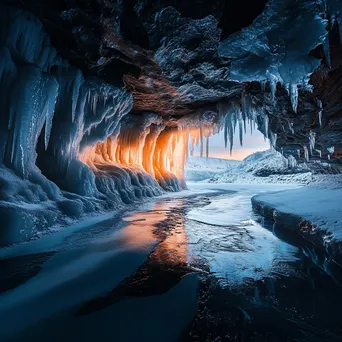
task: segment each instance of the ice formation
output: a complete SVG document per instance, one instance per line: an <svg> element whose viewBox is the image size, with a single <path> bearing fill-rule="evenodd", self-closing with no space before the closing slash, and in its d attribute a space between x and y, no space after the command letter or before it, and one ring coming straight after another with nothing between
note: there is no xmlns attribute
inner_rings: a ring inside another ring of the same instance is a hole
<svg viewBox="0 0 342 342"><path fill-rule="evenodd" d="M313 133L312 130L309 134L309 140L310 152L312 156L313 151L315 148L316 135L314 131Z"/></svg>
<svg viewBox="0 0 342 342"><path fill-rule="evenodd" d="M309 162L309 153L308 149L306 145L303 146L304 152L304 157L306 162Z"/></svg>
<svg viewBox="0 0 342 342"><path fill-rule="evenodd" d="M244 82L253 80L262 82L269 81L273 100L275 96L276 86L278 82L287 87L289 92L293 109L296 113L298 104L298 85L303 85L307 87L309 76L318 66L320 62L307 53L320 44L328 41L328 33L325 29L327 25L326 13L319 4L321 1L298 1L289 7L289 2L281 0L271 0L267 4L264 12L255 20L253 24L230 36L220 44L219 51L221 56L232 59L231 78L235 80ZM289 11L294 11L295 17L286 15ZM336 8L341 7L336 4Z"/></svg>
<svg viewBox="0 0 342 342"><path fill-rule="evenodd" d="M322 127L322 123L323 107L322 102L321 100L317 100L318 108L319 106L318 118L320 127Z"/></svg>
<svg viewBox="0 0 342 342"><path fill-rule="evenodd" d="M147 114L140 117L129 115L133 102L131 94L122 89L113 87L95 78L83 76L81 72L59 57L36 17L26 11L7 7L5 11L1 9L0 61L0 103L3 113L0 119L0 156L2 193L0 204L0 213L3 218L0 245L26 239L54 224L62 222L64 217L78 217L84 213L117 207L122 203L129 203L144 196L152 196L162 193L163 189L174 191L184 187L182 171L184 160L176 154L184 153L185 135L171 129L165 131L158 116L154 114Z"/></svg>
<svg viewBox="0 0 342 342"><path fill-rule="evenodd" d="M290 9L299 15L283 15L288 9L288 3L281 0L270 0L263 13L249 26L221 41L216 19L212 16L194 20L184 17L174 8L166 7L145 23L155 45L155 50L146 51L124 41L122 36L105 46L122 54L132 70L139 69L141 76L124 75L123 80L126 88L114 86L97 77L98 73L85 73L58 55L40 21L31 13L15 7L0 7L0 106L2 113L0 120L0 215L3 219L0 235L0 245L28 239L41 230L94 211L109 210L142 198L161 194L164 190L177 191L184 188L184 168L189 148L191 153L195 145L200 145L201 156L210 156L210 137L220 131L224 132L226 146L232 152L234 134L238 134L241 146L246 132L247 123L253 123L270 141L271 146L278 149L277 140L281 141L281 133L275 129L275 110L281 84L287 90L294 115L301 109L300 92L308 87L308 78L321 62L308 53L320 44L324 47L327 63L330 64L328 34L326 28L328 21L328 7L333 15L340 7L339 0L328 0L322 11L322 1L295 1ZM306 161L316 148L315 133L311 132L303 148ZM256 96L243 82L259 81L262 95ZM96 68L109 62L104 55L90 66ZM318 101L318 122L322 126L322 102ZM285 124L295 136L292 120L286 119ZM73 13L63 12L62 19L74 20ZM289 156L287 165L295 167L295 159ZM82 27L73 27L83 40ZM166 33L162 37L160 32L164 27ZM335 152L330 147L328 157Z"/></svg>

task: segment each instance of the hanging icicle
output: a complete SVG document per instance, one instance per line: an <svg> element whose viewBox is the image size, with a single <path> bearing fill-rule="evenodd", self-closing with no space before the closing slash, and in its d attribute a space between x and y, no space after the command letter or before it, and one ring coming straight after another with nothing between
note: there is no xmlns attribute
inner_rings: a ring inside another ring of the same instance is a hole
<svg viewBox="0 0 342 342"><path fill-rule="evenodd" d="M316 133L311 131L310 130L309 137L309 142L310 152L311 156L315 147L315 145Z"/></svg>
<svg viewBox="0 0 342 342"><path fill-rule="evenodd" d="M309 152L307 146L306 145L303 147L304 151L304 157L306 162L309 162Z"/></svg>
<svg viewBox="0 0 342 342"><path fill-rule="evenodd" d="M298 103L298 88L297 84L292 84L292 82L289 86L289 90L291 102L292 107L294 112L297 113Z"/></svg>

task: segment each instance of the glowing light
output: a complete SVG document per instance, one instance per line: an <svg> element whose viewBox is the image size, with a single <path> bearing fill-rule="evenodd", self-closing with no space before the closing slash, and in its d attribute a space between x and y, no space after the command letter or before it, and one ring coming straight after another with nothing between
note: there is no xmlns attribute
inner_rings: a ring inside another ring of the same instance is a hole
<svg viewBox="0 0 342 342"><path fill-rule="evenodd" d="M187 156L189 135L188 131L179 131L176 129L164 129L164 126L152 125L137 134L137 130L127 129L122 130L117 138L110 137L106 141L84 149L80 156L80 160L90 166L97 173L100 165L109 164L138 169L146 172L153 176L165 189L169 189L171 183L179 182L181 186L185 186L184 179L184 168Z"/></svg>
<svg viewBox="0 0 342 342"><path fill-rule="evenodd" d="M95 173L109 168L102 165L114 165L121 168L135 169L149 174L166 190L175 191L185 187L184 176L184 168L187 158L190 144L190 154L195 155L195 146L199 146L199 155L209 157L210 145L210 137L222 131L226 147L230 146L231 155L237 126L238 126L240 144L242 147L242 138L248 122L251 127L257 116L260 116L264 131L269 133L268 116L261 112L257 114L250 104L249 98L244 96L242 112L238 103L233 102L219 107L219 113L208 111L199 111L193 114L184 116L172 123L172 127L165 127L162 117L155 114L147 113L141 116L133 115L123 124L120 130L105 141L84 149L80 156L80 160L90 166ZM238 159L242 159L250 152L254 152L259 149L248 150L244 152L238 151L232 156ZM214 149L212 156L219 157L225 156L221 151L220 156Z"/></svg>
<svg viewBox="0 0 342 342"><path fill-rule="evenodd" d="M185 220L184 216L178 217L176 226L172 230L172 234L167 234L165 237L165 232L157 230L158 224L168 219L171 207L174 208L181 206L182 202L177 200L172 202L156 202L151 210L147 212L137 212L124 219L130 223L120 231L120 239L123 243L131 248L144 250L153 244L157 241L161 241L153 253L153 257L157 262L165 264L165 263L172 264L186 263L188 258L188 247L185 229Z"/></svg>

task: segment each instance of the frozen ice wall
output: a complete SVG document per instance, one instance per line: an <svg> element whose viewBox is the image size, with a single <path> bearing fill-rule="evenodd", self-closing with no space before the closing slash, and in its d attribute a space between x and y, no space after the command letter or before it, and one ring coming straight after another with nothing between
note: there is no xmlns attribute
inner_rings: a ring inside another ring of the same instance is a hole
<svg viewBox="0 0 342 342"><path fill-rule="evenodd" d="M122 89L113 87L95 78L85 77L80 71L58 56L40 22L31 14L21 9L0 6L0 12L0 166L0 213L1 219L0 246L26 240L55 225L69 223L71 218L78 218L87 213L116 208L123 204L132 202L144 196L152 196L162 193L163 189L170 190L179 190L183 184L179 182L178 177L173 173L177 168L169 163L171 155L164 157L159 137L163 135L164 143L174 147L178 143L172 134L162 133L163 127L158 116L151 114L140 118L129 115L133 102L131 94ZM149 155L157 156L154 165Z"/></svg>
<svg viewBox="0 0 342 342"><path fill-rule="evenodd" d="M199 145L202 156L210 154L210 136L220 131L224 132L226 148L233 149L233 134L237 131L242 146L248 122L255 122L258 129L275 145L277 138L270 127L269 118L262 103L250 94L242 83L228 82L225 91L214 92L194 84L180 85L177 101L169 100L172 111L185 105L187 114L174 113L170 115L132 111L133 103L132 95L123 89L114 87L97 78L87 76L59 56L52 45L39 20L27 11L0 5L0 12L0 194L0 245L26 240L55 225L70 223L70 219L78 219L84 214L114 209L142 198L154 196L166 191L178 191L184 188L184 168L189 146ZM271 0L266 10L253 25L221 43L219 51L222 56L231 58L232 63L229 77L241 81L257 80L264 84L268 79L274 99L276 82L280 81L287 86L295 112L297 107L298 87L304 77L318 65L303 53L319 43L324 37L326 20L320 15L322 11L315 5L307 5L305 17L299 17L301 28L303 21L311 23L310 30L315 34L302 41L290 39L295 36L297 26L292 24L287 17L279 17L275 8L283 6L281 0ZM276 24L270 28L264 26L266 18L271 18ZM310 134L310 151L315 150L315 136ZM278 46L273 40L280 35L285 46ZM215 44L209 44L212 54L219 45L215 35ZM300 51L297 63L292 63L295 56L293 50ZM207 103L211 104L200 109L198 103ZM260 60L268 64L260 69ZM196 25L201 29L203 23L199 20ZM209 18L204 22L211 25L213 21ZM236 45L238 40L244 44ZM286 47L287 55L283 53Z"/></svg>

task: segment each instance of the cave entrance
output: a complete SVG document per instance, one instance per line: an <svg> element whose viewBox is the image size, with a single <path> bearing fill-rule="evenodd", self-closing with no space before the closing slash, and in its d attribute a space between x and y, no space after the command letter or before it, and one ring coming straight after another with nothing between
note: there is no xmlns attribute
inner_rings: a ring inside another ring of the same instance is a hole
<svg viewBox="0 0 342 342"><path fill-rule="evenodd" d="M201 181L215 178L217 175L221 175L228 170L230 172L241 163L242 160L257 152L262 152L270 149L270 141L256 127L256 121L248 121L243 129L246 134L241 135L238 129L234 128L234 133L232 137L231 146L227 146L230 142L228 142L225 130L220 130L215 134L203 138L202 147L200 142L192 146L190 141L189 154L185 168L185 181Z"/></svg>

